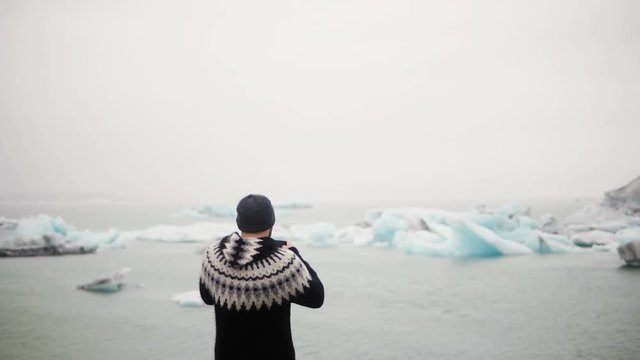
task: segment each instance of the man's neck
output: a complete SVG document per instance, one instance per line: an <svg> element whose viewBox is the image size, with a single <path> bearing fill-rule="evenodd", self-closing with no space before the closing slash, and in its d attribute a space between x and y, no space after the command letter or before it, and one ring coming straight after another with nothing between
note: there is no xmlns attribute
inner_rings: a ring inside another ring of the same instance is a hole
<svg viewBox="0 0 640 360"><path fill-rule="evenodd" d="M241 232L241 237L246 238L253 238L270 237L271 233L271 231L269 230L265 230L265 231L254 233L245 232Z"/></svg>

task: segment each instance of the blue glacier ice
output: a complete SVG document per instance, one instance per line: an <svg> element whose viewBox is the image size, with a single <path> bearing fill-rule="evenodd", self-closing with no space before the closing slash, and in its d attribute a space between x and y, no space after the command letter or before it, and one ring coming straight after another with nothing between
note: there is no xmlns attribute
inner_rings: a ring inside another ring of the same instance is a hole
<svg viewBox="0 0 640 360"><path fill-rule="evenodd" d="M399 231L403 231L409 229L409 222L404 218L391 212L383 212L373 223L372 228L373 238L373 242L376 243L390 246L394 245L395 234Z"/></svg>
<svg viewBox="0 0 640 360"><path fill-rule="evenodd" d="M337 229L335 225L331 223L321 222L319 223L293 225L288 228L290 238L295 242L298 241L303 242L316 247L326 247L338 245L339 241L335 236ZM274 238L286 240L286 235L282 236L274 235Z"/></svg>
<svg viewBox="0 0 640 360"><path fill-rule="evenodd" d="M7 248L14 248L58 246L71 249L72 246L80 246L88 249L100 247L113 248L124 248L127 244L119 238L120 235L117 229L99 232L87 231L81 231L73 226L68 224L60 217L54 217L41 214L36 216L30 216L3 222L13 224L10 228L3 229L0 235L0 247Z"/></svg>
<svg viewBox="0 0 640 360"><path fill-rule="evenodd" d="M379 246L398 248L410 255L422 255L444 257L488 257L508 255L559 254L585 252L579 248L565 235L544 231L536 220L531 217L529 210L517 205L507 205L497 208L479 207L470 211L456 212L419 207L405 208L373 209L366 212L364 224L369 227L353 226L337 230L334 240L324 239L328 242L345 243Z"/></svg>
<svg viewBox="0 0 640 360"><path fill-rule="evenodd" d="M368 245L372 244L373 240L373 232L371 227L353 226L348 226L343 228L336 231L331 241L335 243L340 245L351 244L357 246L361 246Z"/></svg>

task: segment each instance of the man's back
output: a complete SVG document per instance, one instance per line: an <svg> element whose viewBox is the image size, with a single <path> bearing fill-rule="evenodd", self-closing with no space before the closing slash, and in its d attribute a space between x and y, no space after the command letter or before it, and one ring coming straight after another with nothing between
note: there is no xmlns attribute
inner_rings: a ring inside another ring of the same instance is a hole
<svg viewBox="0 0 640 360"><path fill-rule="evenodd" d="M290 304L287 303L267 310L251 311L230 311L220 306L215 306L216 330L215 356L217 360L226 359L294 359L295 355L290 326Z"/></svg>
<svg viewBox="0 0 640 360"><path fill-rule="evenodd" d="M321 307L324 300L324 288L314 270L302 258L296 248L283 248L284 242L274 240L269 237L253 238L243 238L238 233L233 233L210 247L205 254L200 281L200 294L206 304L215 305L216 327L215 356L217 360L238 359L295 359L295 353L291 336L290 321L290 302L313 308Z"/></svg>

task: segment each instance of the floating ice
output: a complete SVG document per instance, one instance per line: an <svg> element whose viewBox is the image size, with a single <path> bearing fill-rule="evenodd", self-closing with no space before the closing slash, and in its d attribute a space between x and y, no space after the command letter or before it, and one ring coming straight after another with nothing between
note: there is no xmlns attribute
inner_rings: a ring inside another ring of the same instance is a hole
<svg viewBox="0 0 640 360"><path fill-rule="evenodd" d="M618 231L615 235L615 239L621 244L625 244L634 241L640 241L640 227L631 227L633 228L629 228Z"/></svg>
<svg viewBox="0 0 640 360"><path fill-rule="evenodd" d="M370 244L373 242L373 232L371 227L349 226L338 230L335 233L333 239L337 244L351 244L359 246Z"/></svg>
<svg viewBox="0 0 640 360"><path fill-rule="evenodd" d="M391 212L384 212L373 222L372 229L374 242L392 246L395 235L398 231L406 231L410 228L409 219L400 216Z"/></svg>
<svg viewBox="0 0 640 360"><path fill-rule="evenodd" d="M605 198L599 205L591 204L585 206L573 214L564 221L565 225L577 227L581 226L590 227L590 230L617 231L630 225L635 225L640 226L640 176L623 187L605 193Z"/></svg>
<svg viewBox="0 0 640 360"><path fill-rule="evenodd" d="M610 244L617 243L615 236L613 233L608 232L600 230L593 230L586 232L578 233L571 235L571 239L577 246L584 247L591 247L595 245L606 245Z"/></svg>
<svg viewBox="0 0 640 360"><path fill-rule="evenodd" d="M97 247L126 247L126 242L120 241L118 231L114 229L104 232L80 231L68 224L60 217L53 217L45 215L25 217L16 220L2 219L3 227L0 240L0 247L12 254L6 256L21 256L54 255L86 253L95 251Z"/></svg>
<svg viewBox="0 0 640 360"><path fill-rule="evenodd" d="M237 230L236 224L225 223L199 222L187 225L158 225L143 230L122 232L120 236L126 240L156 241L161 242L208 242L216 240Z"/></svg>
<svg viewBox="0 0 640 360"><path fill-rule="evenodd" d="M636 229L640 229L640 176L625 186L605 193L605 199L599 204L588 204L567 218L564 222L564 230L571 238L573 242L582 247L591 247L596 250L605 251L614 251L618 244L624 244L636 240L640 232Z"/></svg>
<svg viewBox="0 0 640 360"><path fill-rule="evenodd" d="M208 218L234 218L236 215L236 211L235 207L220 203L210 203L184 209L175 214L176 217L201 219ZM290 210L305 209L313 208L313 204L308 202L299 202L290 201L286 202L274 202L273 206L278 216L286 215Z"/></svg>
<svg viewBox="0 0 640 360"><path fill-rule="evenodd" d="M541 216L540 221L541 225L540 226L541 230L548 233L552 233L554 234L559 233L560 230L559 225L557 220L553 215L549 214L544 214L546 215Z"/></svg>
<svg viewBox="0 0 640 360"><path fill-rule="evenodd" d="M621 259L626 262L627 265L631 266L640 267L640 240L635 240L619 246L617 250Z"/></svg>
<svg viewBox="0 0 640 360"><path fill-rule="evenodd" d="M462 221L451 224L455 234L453 243L456 256L472 256L481 257L507 255L521 255L534 253L533 251L524 245L517 242L505 240L497 234L489 229L469 221Z"/></svg>
<svg viewBox="0 0 640 360"><path fill-rule="evenodd" d="M429 231L421 230L412 232L400 231L394 235L394 242L398 248L403 249L406 254L412 255L447 256L455 256L454 249L447 239Z"/></svg>
<svg viewBox="0 0 640 360"><path fill-rule="evenodd" d="M102 292L108 292L106 293L116 292L122 289L125 283L125 279L128 272L129 273L131 269L126 267L107 275L103 276L91 282L78 286L78 289L89 291Z"/></svg>
<svg viewBox="0 0 640 360"><path fill-rule="evenodd" d="M371 230L354 226L338 230L335 236L336 243L356 242L360 245L382 245L402 249L406 254L448 257L484 257L508 255L516 255L585 252L573 244L569 238L561 234L555 234L542 230L537 221L530 217L530 210L517 205L508 205L493 209L482 206L468 212L451 212L437 209L419 208L374 209L367 212L364 224L371 224ZM555 231L553 218L545 219L546 228Z"/></svg>
<svg viewBox="0 0 640 360"><path fill-rule="evenodd" d="M309 202L297 201L299 202L291 201L285 201L281 202L277 202L273 203L273 207L276 209L308 209L313 207L313 204Z"/></svg>
<svg viewBox="0 0 640 360"><path fill-rule="evenodd" d="M14 238L8 243L3 243L4 247L0 247L0 257L14 257L37 256L43 256L66 255L94 253L97 249L97 245L81 245L67 242L63 236L58 234L47 234L29 238L27 242L21 238Z"/></svg>
<svg viewBox="0 0 640 360"><path fill-rule="evenodd" d="M492 230L467 220L450 220L448 225L433 223L428 225L434 230L402 231L397 232L394 238L394 244L408 254L447 257L487 257L507 255L522 255L534 253L524 244L504 239Z"/></svg>
<svg viewBox="0 0 640 360"><path fill-rule="evenodd" d="M236 212L234 208L223 204L207 204L184 209L177 213L176 216L186 218L205 218L209 217L220 218L232 218L236 216Z"/></svg>
<svg viewBox="0 0 640 360"><path fill-rule="evenodd" d="M1 216L0 217L0 230L13 230L17 227L18 221L13 219L9 219L5 217Z"/></svg>
<svg viewBox="0 0 640 360"><path fill-rule="evenodd" d="M338 244L338 240L334 236L337 230L334 224L322 222L321 223L317 223L298 225L293 225L289 227L289 231L292 241L300 241L312 245L312 246L323 247L333 246Z"/></svg>
<svg viewBox="0 0 640 360"><path fill-rule="evenodd" d="M171 300L175 302L181 306L188 307L200 307L205 305L200 295L199 291L190 291L174 295Z"/></svg>

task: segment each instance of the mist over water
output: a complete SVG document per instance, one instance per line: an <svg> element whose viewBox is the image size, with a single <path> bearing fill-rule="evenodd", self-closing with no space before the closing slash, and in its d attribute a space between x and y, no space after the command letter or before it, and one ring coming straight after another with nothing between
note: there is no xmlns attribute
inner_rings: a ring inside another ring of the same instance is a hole
<svg viewBox="0 0 640 360"><path fill-rule="evenodd" d="M41 214L53 216L60 216L68 223L82 229L100 231L116 228L120 230L137 230L159 224L189 224L195 220L178 216L181 209L203 204L207 202L133 202L120 201L116 202L97 202L82 200L57 201L0 201L0 214L10 218L16 218ZM363 220L367 210L373 209L397 207L418 206L456 211L470 210L479 205L495 206L510 203L516 203L530 209L534 218L546 214L552 214L559 219L563 219L585 204L598 203L599 199L560 199L526 199L508 202L499 200L485 201L442 201L415 200L411 202L399 201L328 202L313 203L313 207L309 209L285 210L278 210L278 224L287 225L324 221L333 223L340 227L354 224ZM201 221L226 222L234 222L233 218L206 218ZM217 202L235 209L235 202Z"/></svg>

